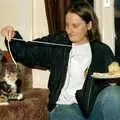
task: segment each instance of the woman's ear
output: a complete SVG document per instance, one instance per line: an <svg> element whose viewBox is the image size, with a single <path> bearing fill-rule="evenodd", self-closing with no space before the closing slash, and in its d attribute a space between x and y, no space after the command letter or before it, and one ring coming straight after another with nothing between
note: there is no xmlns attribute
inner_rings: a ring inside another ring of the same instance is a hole
<svg viewBox="0 0 120 120"><path fill-rule="evenodd" d="M91 30L92 28L92 21L91 21L87 24L88 26L88 30Z"/></svg>

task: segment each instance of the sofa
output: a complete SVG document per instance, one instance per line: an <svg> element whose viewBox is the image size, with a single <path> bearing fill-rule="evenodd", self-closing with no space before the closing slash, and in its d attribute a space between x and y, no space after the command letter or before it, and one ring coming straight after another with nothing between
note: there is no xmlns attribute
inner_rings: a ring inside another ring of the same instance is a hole
<svg viewBox="0 0 120 120"><path fill-rule="evenodd" d="M0 120L48 120L48 113L47 108L48 98L49 90L46 88L32 88L32 69L25 66L19 63L17 63L17 69L19 79L22 81L21 87L21 91L23 94L23 99L19 101L15 100L13 101L9 101L9 104L7 105L0 105ZM0 76L3 76L4 74L5 69L6 69L12 64L13 67L15 65L12 60L10 55L7 51L3 51L1 52L3 56L3 57L0 61L0 67L3 69L0 72Z"/></svg>
<svg viewBox="0 0 120 120"><path fill-rule="evenodd" d="M28 90L23 92L24 97L23 100L19 101L11 101L10 100L9 105L1 105L0 108L0 120L48 120L48 116L47 109L46 105L47 105L48 90L46 89L30 89Z"/></svg>

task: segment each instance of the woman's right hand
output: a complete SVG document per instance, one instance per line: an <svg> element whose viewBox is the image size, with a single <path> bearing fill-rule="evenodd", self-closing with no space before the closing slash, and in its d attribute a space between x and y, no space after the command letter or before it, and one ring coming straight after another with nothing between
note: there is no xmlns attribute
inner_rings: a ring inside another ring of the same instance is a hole
<svg viewBox="0 0 120 120"><path fill-rule="evenodd" d="M15 31L13 27L11 26L6 26L2 28L1 31L2 36L7 37L5 38L9 41L11 41L11 40L15 35Z"/></svg>

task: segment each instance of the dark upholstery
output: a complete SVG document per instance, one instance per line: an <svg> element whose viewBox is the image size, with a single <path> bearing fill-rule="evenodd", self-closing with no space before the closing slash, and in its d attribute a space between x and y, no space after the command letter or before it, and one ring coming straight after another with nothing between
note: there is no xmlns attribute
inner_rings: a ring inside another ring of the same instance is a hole
<svg viewBox="0 0 120 120"><path fill-rule="evenodd" d="M19 75L18 76L19 78L22 82L21 91L22 92L24 97L23 100L19 101L11 101L10 100L9 105L0 106L0 120L48 120L48 116L47 107L48 97L49 91L46 87L45 89L41 88L32 88L32 73L31 69L24 66L20 64L19 63L17 67L18 69L17 71ZM7 65L13 64L14 63L10 61L8 52L4 52L5 57L7 57ZM4 72L5 67L3 70L2 72ZM3 74L4 73L0 74L2 76Z"/></svg>
<svg viewBox="0 0 120 120"><path fill-rule="evenodd" d="M10 105L4 106L0 106L0 120L48 120L47 108L46 105L47 105L48 91L47 89L31 89L29 90L24 92L24 99L20 101L12 101L8 104Z"/></svg>

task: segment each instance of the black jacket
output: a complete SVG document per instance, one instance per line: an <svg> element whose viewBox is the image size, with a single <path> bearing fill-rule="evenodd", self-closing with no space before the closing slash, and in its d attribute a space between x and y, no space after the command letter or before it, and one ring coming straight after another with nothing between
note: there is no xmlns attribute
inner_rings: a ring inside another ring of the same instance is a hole
<svg viewBox="0 0 120 120"><path fill-rule="evenodd" d="M38 43L32 42L28 42L16 40L11 41L10 44L10 48L15 60L29 67L39 66L44 67L50 69L50 76L48 84L48 87L50 91L49 97L48 110L51 112L56 105L56 102L64 85L65 81L68 64L70 49L71 51L71 44L72 44L67 35L65 32L62 32L57 34L47 36L40 39L37 39L34 41L50 42L58 44L63 44L70 45L69 47L63 46L59 46L55 45ZM108 65L112 63L115 59L113 54L111 50L108 46L103 43L95 41L90 43L92 52L92 62L89 69L87 77L85 81L83 89L76 92L76 98L80 107L80 108L85 115L86 116L87 116L91 113L96 97L100 90L102 90L105 86L104 84L100 84L91 78L91 74L94 72L108 72ZM21 38L21 37L17 31L16 34L15 38Z"/></svg>

